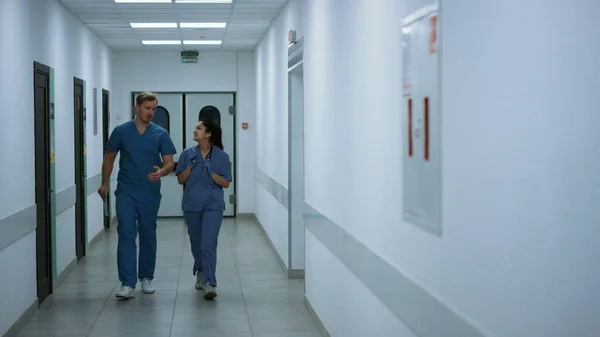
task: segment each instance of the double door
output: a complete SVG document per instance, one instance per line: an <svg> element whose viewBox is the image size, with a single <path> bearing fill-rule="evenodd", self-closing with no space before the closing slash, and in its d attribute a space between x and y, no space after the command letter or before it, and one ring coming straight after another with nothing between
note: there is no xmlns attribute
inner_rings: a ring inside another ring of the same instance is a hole
<svg viewBox="0 0 600 337"><path fill-rule="evenodd" d="M235 103L235 93L157 93L158 99L158 104L153 121L168 131L177 150L174 160L177 166L179 157L184 149L197 144L193 139L193 132L200 118L207 116L215 119L220 123L225 150L229 155L232 166L232 175L235 171L235 115L230 113L230 109ZM183 195L183 187L178 184L176 175L172 173L162 178L161 188L162 198L158 217L179 217L184 215L181 209L181 202ZM226 208L223 216L235 216L235 180L225 191L224 196ZM138 93L138 92L132 94L133 103Z"/></svg>

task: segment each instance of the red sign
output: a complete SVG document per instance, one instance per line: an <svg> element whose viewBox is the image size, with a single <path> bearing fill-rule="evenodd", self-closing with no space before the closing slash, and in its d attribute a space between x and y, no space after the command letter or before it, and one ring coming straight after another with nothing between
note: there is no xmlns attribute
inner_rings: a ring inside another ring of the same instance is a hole
<svg viewBox="0 0 600 337"><path fill-rule="evenodd" d="M432 54L436 53L438 49L437 46L437 16L432 16L430 19L430 28L429 49L429 53Z"/></svg>

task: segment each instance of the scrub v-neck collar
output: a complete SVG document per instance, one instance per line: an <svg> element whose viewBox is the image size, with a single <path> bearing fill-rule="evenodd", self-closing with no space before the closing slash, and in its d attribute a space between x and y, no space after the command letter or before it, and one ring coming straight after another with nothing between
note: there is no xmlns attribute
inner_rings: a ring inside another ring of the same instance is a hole
<svg viewBox="0 0 600 337"><path fill-rule="evenodd" d="M138 136L143 137L147 132L150 127L151 127L151 123L148 124L148 125L145 129L143 133L140 133L138 128L135 122L135 120L133 120L132 123L136 133Z"/></svg>

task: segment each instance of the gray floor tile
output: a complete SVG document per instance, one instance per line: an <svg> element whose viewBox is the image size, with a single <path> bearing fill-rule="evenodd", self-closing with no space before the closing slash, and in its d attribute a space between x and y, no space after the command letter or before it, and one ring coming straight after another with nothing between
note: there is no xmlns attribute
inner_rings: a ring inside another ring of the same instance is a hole
<svg viewBox="0 0 600 337"><path fill-rule="evenodd" d="M303 283L298 280L287 280L256 223L246 220L225 219L222 229L218 246L217 287L218 296L215 301L207 301L202 298L203 292L194 288L195 278L192 274L193 259L185 226L183 220L175 219L159 220L158 235L157 269L153 284L156 289L156 294L143 294L138 283L135 298L128 300L116 300L115 293L119 287L116 265L116 247L118 238L114 229L107 232L94 246L54 293L42 305L19 335L24 337L53 336L69 337L73 336L94 337L114 336L177 337L195 336L210 337L320 337L303 303Z"/></svg>
<svg viewBox="0 0 600 337"><path fill-rule="evenodd" d="M317 331L292 331L291 332L287 332L265 333L256 333L251 336L255 337L321 337L320 333Z"/></svg>
<svg viewBox="0 0 600 337"><path fill-rule="evenodd" d="M254 320L250 320L251 325L253 333L257 334L260 333L279 333L295 331L316 331L316 327L310 318L306 317L297 317L293 318L267 319Z"/></svg>

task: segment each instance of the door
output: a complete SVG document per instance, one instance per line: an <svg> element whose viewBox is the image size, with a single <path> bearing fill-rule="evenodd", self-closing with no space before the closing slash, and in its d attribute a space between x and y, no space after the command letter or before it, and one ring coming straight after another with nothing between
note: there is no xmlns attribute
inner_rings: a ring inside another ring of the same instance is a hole
<svg viewBox="0 0 600 337"><path fill-rule="evenodd" d="M86 242L85 214L86 210L86 198L85 191L86 173L84 169L85 133L84 124L85 120L84 109L84 83L82 79L74 78L74 135L75 181L76 193L75 216L76 255L78 261L85 256Z"/></svg>
<svg viewBox="0 0 600 337"><path fill-rule="evenodd" d="M50 76L50 68L34 62L34 127L35 149L35 194L37 218L36 238L37 293L40 304L52 293L52 253L50 209L51 192L50 187Z"/></svg>
<svg viewBox="0 0 600 337"><path fill-rule="evenodd" d="M232 174L234 178L228 189L226 189L224 195L226 208L224 212L224 216L235 216L235 120L235 116L229 113L230 107L235 105L234 93L191 93L185 95L185 105L186 115L185 123L186 127L185 134L185 148L195 144L193 140L193 130L201 117L208 117L217 120L220 124L222 131L223 142L225 150L229 155L232 167Z"/></svg>
<svg viewBox="0 0 600 337"><path fill-rule="evenodd" d="M103 142L103 149L106 149L109 137L109 123L110 119L109 104L109 91L102 89L102 108ZM110 204L111 200L110 193L108 193L104 202L104 228L110 228L110 221L111 217L110 210ZM109 192L110 190L110 184L109 186Z"/></svg>
<svg viewBox="0 0 600 337"><path fill-rule="evenodd" d="M438 50L438 31L439 25L437 5L422 8L404 20L402 31L404 120L406 128L403 155L403 218L408 221L436 235L441 235L442 200L441 195L441 147L439 98L440 62Z"/></svg>

